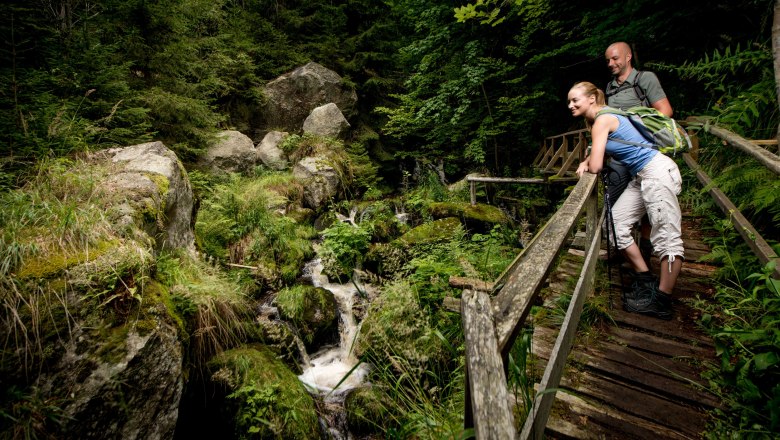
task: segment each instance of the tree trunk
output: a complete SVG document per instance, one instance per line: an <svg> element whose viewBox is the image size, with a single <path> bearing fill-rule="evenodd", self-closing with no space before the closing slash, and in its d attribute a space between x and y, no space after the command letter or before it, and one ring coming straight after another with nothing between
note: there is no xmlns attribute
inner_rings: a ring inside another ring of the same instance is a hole
<svg viewBox="0 0 780 440"><path fill-rule="evenodd" d="M774 65L775 82L776 94L778 102L778 106L780 106L780 0L776 0L774 8L774 12L772 30L772 46ZM780 145L780 126L778 126L778 130L777 137Z"/></svg>

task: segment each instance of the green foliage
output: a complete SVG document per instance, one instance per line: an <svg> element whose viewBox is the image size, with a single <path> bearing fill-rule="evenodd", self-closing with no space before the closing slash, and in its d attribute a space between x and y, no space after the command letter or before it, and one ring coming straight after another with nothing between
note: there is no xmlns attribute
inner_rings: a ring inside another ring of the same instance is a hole
<svg viewBox="0 0 780 440"><path fill-rule="evenodd" d="M720 370L708 373L710 384L726 403L728 408L716 411L721 421L726 419L727 425L721 422L714 425L711 435L718 436L749 432L750 438L762 438L780 429L780 385L780 331L777 326L780 321L780 281L771 277L775 265L769 264L762 271L750 275L743 285L722 285L718 287L716 295L718 306L702 303L707 313L702 317L702 321L712 332L716 342L716 352L721 361Z"/></svg>
<svg viewBox="0 0 780 440"><path fill-rule="evenodd" d="M66 417L58 401L41 395L39 390L35 388L24 390L12 386L6 390L2 406L0 406L0 433L5 438L35 439L42 438L50 438L50 433L57 432L57 428L65 421Z"/></svg>
<svg viewBox="0 0 780 440"><path fill-rule="evenodd" d="M290 182L287 177L273 173L260 178L245 178L233 176L225 183L215 184L204 197L195 227L197 244L210 256L222 261L259 267L258 275L265 284L278 287L294 282L300 273L303 261L314 256L310 240L316 235L312 227L299 224L290 218L273 212L269 209L281 203L284 207L289 199L299 200L302 193L300 187Z"/></svg>
<svg viewBox="0 0 780 440"><path fill-rule="evenodd" d="M216 357L209 363L212 381L223 386L227 393L225 405L220 412L226 412L231 417L235 436L240 439L261 438L294 438L298 439L319 438L319 425L312 397L306 391L303 385L291 371L266 348L260 347L256 349L242 348L228 351Z"/></svg>
<svg viewBox="0 0 780 440"><path fill-rule="evenodd" d="M323 273L334 279L347 279L351 278L353 270L362 260L363 256L368 249L372 232L361 226L354 227L348 223L338 222L323 231L323 241L320 252L323 263Z"/></svg>
<svg viewBox="0 0 780 440"><path fill-rule="evenodd" d="M775 84L771 47L761 44L748 43L742 47L738 42L735 46L728 46L722 51L715 49L711 55L705 53L704 58L694 62L687 61L678 67L658 64L659 68L674 71L684 80L695 80L711 98L711 112L715 117L714 122L731 130L751 138L767 138L772 136L776 130L780 115L777 108L777 98L774 88Z"/></svg>

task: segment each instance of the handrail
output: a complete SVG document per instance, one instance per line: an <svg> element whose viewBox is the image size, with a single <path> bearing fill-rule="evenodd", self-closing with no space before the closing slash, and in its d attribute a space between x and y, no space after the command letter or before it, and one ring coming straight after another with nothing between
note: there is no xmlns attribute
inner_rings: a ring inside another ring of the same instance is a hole
<svg viewBox="0 0 780 440"><path fill-rule="evenodd" d="M509 273L498 278L503 284L492 301L486 291L467 289L462 292L461 309L466 348L467 396L465 420L473 422L476 438L515 439L514 418L507 398L509 394L506 379L508 353L519 331L523 328L530 309L566 240L581 214L586 213L586 232L589 244L585 266L573 296L564 326L556 343L559 360L549 362L538 400L522 434L526 437L540 438L540 431L534 427L545 427L554 394L542 390L553 390L558 387L564 363L573 343L575 331L585 296L592 290L600 236L598 213L597 175L586 173L578 182L562 206L512 265Z"/></svg>
<svg viewBox="0 0 780 440"><path fill-rule="evenodd" d="M778 175L780 175L780 157L766 149L757 146L748 140L724 128L712 124L704 123L703 127L705 131L725 141L730 145L740 150L754 158L768 169ZM694 117L688 118L688 124L693 123L699 124L706 121L706 119Z"/></svg>
<svg viewBox="0 0 780 440"><path fill-rule="evenodd" d="M736 206L718 187L713 184L709 176L701 169L699 165L688 153L684 153L683 158L689 168L695 172L698 179L705 188L709 187L709 193L720 208L733 224L746 243L763 264L773 261L776 262L774 276L780 279L780 257L752 225L742 214Z"/></svg>
<svg viewBox="0 0 780 440"><path fill-rule="evenodd" d="M545 138L539 151L533 162L533 166L541 170L545 173L553 174L558 177L563 177L568 172L572 172L576 167L575 161L583 161L588 143L587 138L588 130L580 129Z"/></svg>

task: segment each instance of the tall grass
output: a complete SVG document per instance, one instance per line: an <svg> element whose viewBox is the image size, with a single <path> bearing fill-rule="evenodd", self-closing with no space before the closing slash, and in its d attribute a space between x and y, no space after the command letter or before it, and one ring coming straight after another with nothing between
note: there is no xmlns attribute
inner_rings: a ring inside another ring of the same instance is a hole
<svg viewBox="0 0 780 440"><path fill-rule="evenodd" d="M246 323L249 319L250 305L246 286L236 279L231 279L219 269L192 257L186 253L164 253L158 258L156 276L169 290L175 310L183 321L181 324L189 335L188 344L191 355L190 359L197 372L203 373L207 361L215 355L237 346L246 340Z"/></svg>

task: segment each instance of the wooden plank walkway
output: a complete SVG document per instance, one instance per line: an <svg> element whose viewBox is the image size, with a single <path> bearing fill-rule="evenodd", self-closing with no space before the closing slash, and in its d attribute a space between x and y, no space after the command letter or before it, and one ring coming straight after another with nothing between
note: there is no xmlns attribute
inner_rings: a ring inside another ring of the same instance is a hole
<svg viewBox="0 0 780 440"><path fill-rule="evenodd" d="M650 439L699 439L707 421L706 412L720 405L718 399L704 389L705 382L700 376L705 364L715 362L713 342L696 327L697 314L688 304L697 295L703 298L711 297L714 292L711 279L715 267L691 261L708 252L707 246L702 242L697 218L684 214L683 227L687 259L674 293L675 317L669 321L623 312L617 270L613 271L612 285L597 294L610 294L613 306L609 313L615 321L592 331L590 336L581 336L570 356L545 433L547 438ZM547 319L535 323L532 350L535 359L535 380L540 379L559 329ZM571 278L577 278L583 258L569 255L551 276L545 303L550 307ZM657 273L658 267L656 259L653 270ZM626 276L626 286L631 283Z"/></svg>

